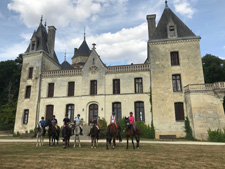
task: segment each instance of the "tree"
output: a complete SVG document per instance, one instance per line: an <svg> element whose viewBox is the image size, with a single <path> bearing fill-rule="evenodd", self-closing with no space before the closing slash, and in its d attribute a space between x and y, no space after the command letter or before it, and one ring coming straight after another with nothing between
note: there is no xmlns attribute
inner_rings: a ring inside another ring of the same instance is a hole
<svg viewBox="0 0 225 169"><path fill-rule="evenodd" d="M214 56L210 54L206 54L202 59L203 67L204 76L205 80L205 83L212 83L216 82L225 81L225 61L216 56Z"/></svg>

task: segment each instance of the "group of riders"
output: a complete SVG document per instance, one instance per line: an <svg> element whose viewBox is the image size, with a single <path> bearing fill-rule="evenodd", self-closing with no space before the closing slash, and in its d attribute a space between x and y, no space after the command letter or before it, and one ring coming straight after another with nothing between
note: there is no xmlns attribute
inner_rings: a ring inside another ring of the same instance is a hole
<svg viewBox="0 0 225 169"><path fill-rule="evenodd" d="M80 114L77 114L77 116L74 120L75 124L80 127L80 135L83 135L83 129L82 125L83 123L83 119L80 118ZM134 112L130 112L129 120L131 125L133 126L133 130L135 136L136 133L136 127L134 118L133 113ZM111 125L115 125L116 129L118 127L116 123L116 117L115 112L113 112L110 118L110 124L107 126ZM96 114L93 119L91 121L92 124L95 125L99 133L99 122L98 117ZM41 117L39 124L43 129L43 134L44 136L46 132L45 127L45 122L44 117ZM69 127L69 125L71 122L69 118L68 119L68 114L66 114L64 119L63 120L64 126L62 127ZM52 126L57 127L58 122L54 114L53 117L51 120ZM90 133L87 135L90 136Z"/></svg>

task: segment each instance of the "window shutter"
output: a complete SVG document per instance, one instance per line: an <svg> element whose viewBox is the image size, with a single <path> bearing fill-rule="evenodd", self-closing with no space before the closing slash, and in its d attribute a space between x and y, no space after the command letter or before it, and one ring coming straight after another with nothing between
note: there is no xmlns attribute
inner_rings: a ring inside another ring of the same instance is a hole
<svg viewBox="0 0 225 169"><path fill-rule="evenodd" d="M74 96L74 89L75 83L73 82L69 82L68 85L68 96Z"/></svg>
<svg viewBox="0 0 225 169"><path fill-rule="evenodd" d="M54 95L54 83L49 83L48 90L48 97L53 97Z"/></svg>

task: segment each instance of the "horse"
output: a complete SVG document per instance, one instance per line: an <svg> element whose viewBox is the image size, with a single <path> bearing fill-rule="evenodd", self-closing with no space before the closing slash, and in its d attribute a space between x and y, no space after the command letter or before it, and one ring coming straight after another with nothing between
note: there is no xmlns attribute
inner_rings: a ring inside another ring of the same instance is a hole
<svg viewBox="0 0 225 169"><path fill-rule="evenodd" d="M38 124L36 128L36 139L37 137L36 147L39 146L43 146L44 138L44 130L40 124Z"/></svg>
<svg viewBox="0 0 225 169"><path fill-rule="evenodd" d="M76 125L76 120L75 123L73 125L74 141L74 149L76 146L77 139L78 141L78 146L81 147L80 142L80 126Z"/></svg>
<svg viewBox="0 0 225 169"><path fill-rule="evenodd" d="M56 133L56 127L52 125L50 118L45 124L45 127L48 127L48 131L49 141L49 147L51 144L51 146L55 145Z"/></svg>
<svg viewBox="0 0 225 169"><path fill-rule="evenodd" d="M96 126L97 125L92 124L91 131L90 129L91 143L91 148L96 148L96 142L98 145L98 130Z"/></svg>
<svg viewBox="0 0 225 169"><path fill-rule="evenodd" d="M56 126L56 131L55 138L53 138L57 140L57 145L58 145L60 133L60 127L58 126ZM56 141L54 141L54 142L55 142Z"/></svg>
<svg viewBox="0 0 225 169"><path fill-rule="evenodd" d="M117 129L115 125L116 124L111 123L107 128L106 137L106 149L108 149L108 144L111 144L112 137L113 139L113 149L114 149L116 145L115 141L117 135L121 143L122 139L120 133L121 129L119 125L117 125Z"/></svg>
<svg viewBox="0 0 225 169"><path fill-rule="evenodd" d="M133 147L134 150L135 148L133 140L134 133L132 123L131 125L128 117L125 117L125 120L124 120L126 128L125 130L125 134L127 139L127 145L126 149L128 149L128 142L129 138L131 138ZM141 131L139 127L137 125L136 127L136 133L135 137L137 144L137 149L139 149L140 135Z"/></svg>
<svg viewBox="0 0 225 169"><path fill-rule="evenodd" d="M69 142L71 134L71 129L69 125L67 125L63 127L62 132L63 144L63 148L69 147Z"/></svg>

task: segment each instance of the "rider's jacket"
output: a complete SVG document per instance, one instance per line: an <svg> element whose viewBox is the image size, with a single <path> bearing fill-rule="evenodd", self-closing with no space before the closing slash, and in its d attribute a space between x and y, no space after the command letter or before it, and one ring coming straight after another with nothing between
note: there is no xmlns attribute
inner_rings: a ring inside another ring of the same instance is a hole
<svg viewBox="0 0 225 169"><path fill-rule="evenodd" d="M44 127L45 121L45 120L42 121L41 119L40 123L42 127Z"/></svg>

